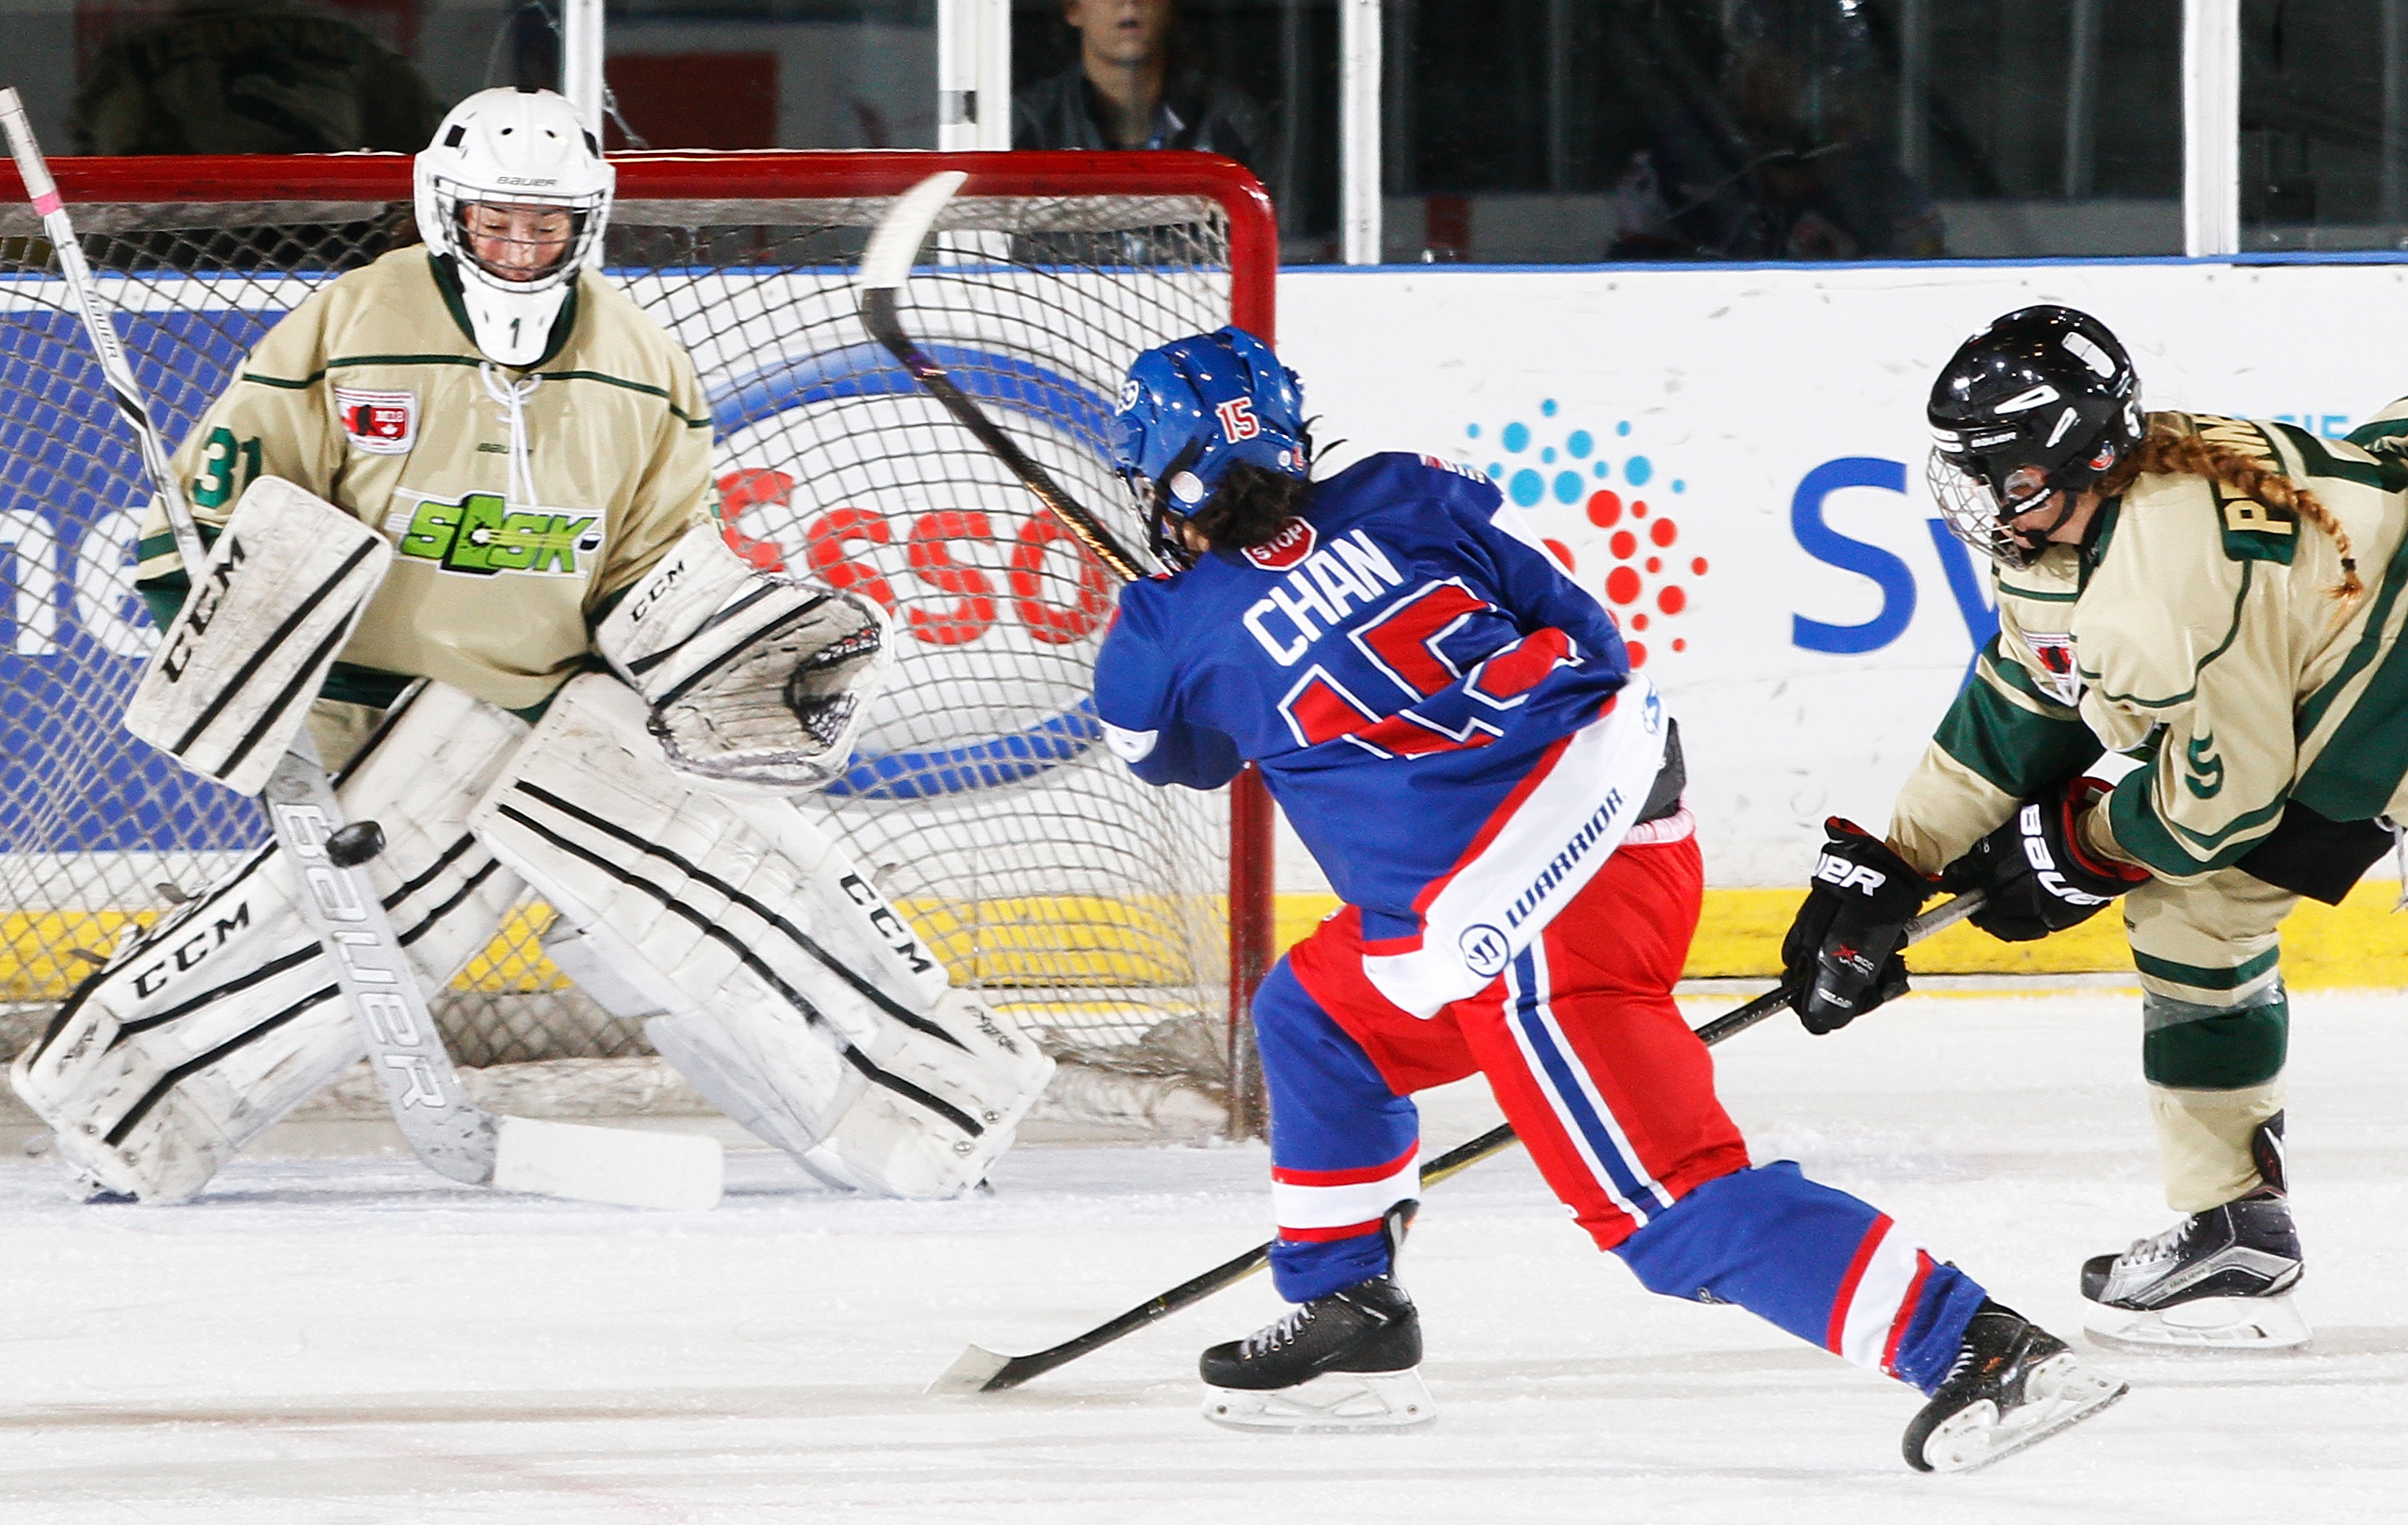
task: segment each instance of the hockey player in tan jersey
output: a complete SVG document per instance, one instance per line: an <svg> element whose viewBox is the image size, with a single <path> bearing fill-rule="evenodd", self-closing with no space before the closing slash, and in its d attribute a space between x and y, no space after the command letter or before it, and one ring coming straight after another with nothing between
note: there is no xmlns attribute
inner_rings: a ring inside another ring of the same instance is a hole
<svg viewBox="0 0 2408 1525"><path fill-rule="evenodd" d="M265 607L339 654L308 723L321 759L350 766L337 789L344 815L379 824L385 845L367 867L425 994L438 994L530 888L560 914L545 948L595 998L628 1018L721 1110L833 1182L910 1196L944 1196L978 1182L1045 1082L1052 1064L1009 1020L971 1003L867 881L788 800L838 774L887 661L883 613L854 595L753 572L726 547L714 522L710 413L688 355L588 262L607 225L616 174L566 102L551 93L495 90L455 107L416 165L418 225L427 239L324 284L270 330L177 452L174 466L206 535L227 540L190 617L169 626L191 589L164 511L154 509L140 549L142 585L168 639L151 666L208 708L158 743L194 769L232 784L269 720L206 757L209 728L273 684L240 648L211 656L212 609ZM270 846L115 952L11 1071L17 1091L57 1130L62 1157L93 1190L152 1201L188 1198L242 1144L358 1058L363 1044L320 944L300 922L292 867ZM380 582L325 623L331 584L301 579L301 512L329 534L354 517ZM290 683L261 712L291 715Z"/></svg>
<svg viewBox="0 0 2408 1525"><path fill-rule="evenodd" d="M1931 485L1954 533L1996 559L2000 631L1899 796L1884 842L1837 820L1784 954L1807 1027L1828 1032L1905 988L1896 930L1936 886L1985 893L1975 923L2007 941L2031 940L2082 921L2119 898L2144 998L2143 1052L2168 1200L2185 1222L2083 1268L2093 1333L2139 1345L2276 1348L2305 1343L2310 1331L2289 1297L2301 1265L2286 1191L2282 1143L2287 1005L2278 966L2278 926L2302 895L2335 904L2392 842L2385 823L2408 812L2408 467L2279 423L2141 411L2136 377L2114 337L2086 314L2043 306L2007 314L1958 350L1933 388ZM2139 764L2111 785L2084 774L2109 750Z"/></svg>

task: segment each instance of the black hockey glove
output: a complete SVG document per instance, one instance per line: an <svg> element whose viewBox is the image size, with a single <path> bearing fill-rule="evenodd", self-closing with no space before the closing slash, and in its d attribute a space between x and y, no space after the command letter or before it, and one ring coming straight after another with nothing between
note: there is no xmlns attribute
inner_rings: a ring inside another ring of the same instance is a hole
<svg viewBox="0 0 2408 1525"><path fill-rule="evenodd" d="M1975 926L2004 942L2030 942L2082 923L2149 876L2145 870L2096 857L2080 847L2079 818L2109 791L2100 780L2085 777L2056 785L2016 808L2011 817L1943 872L1942 884L1956 891L1981 890L1985 903L1970 918Z"/></svg>
<svg viewBox="0 0 2408 1525"><path fill-rule="evenodd" d="M1834 816L1826 823L1828 841L1814 869L1808 894L1782 946L1785 983L1798 987L1791 1002L1809 1032L1826 1034L1908 990L1908 975L1900 952L1905 928L1933 889L1932 884L1881 842L1849 821Z"/></svg>

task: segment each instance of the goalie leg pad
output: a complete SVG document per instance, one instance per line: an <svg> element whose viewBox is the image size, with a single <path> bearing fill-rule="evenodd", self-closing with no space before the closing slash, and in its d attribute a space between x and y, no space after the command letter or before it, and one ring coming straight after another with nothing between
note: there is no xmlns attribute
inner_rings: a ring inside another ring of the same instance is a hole
<svg viewBox="0 0 2408 1525"><path fill-rule="evenodd" d="M19 1095L56 1133L61 1156L93 1187L156 1202L189 1199L245 1144L362 1057L362 1040L322 950L296 910L292 870L271 844L149 929L129 932L108 962L73 993L41 1040L20 1054L10 1074ZM337 790L348 818L382 826L387 848L366 866L424 992L439 991L486 943L523 886L467 830L466 813L526 733L522 722L453 690L428 683L402 703Z"/></svg>
<svg viewBox="0 0 2408 1525"><path fill-rule="evenodd" d="M256 796L304 719L328 671L392 563L394 549L374 528L281 478L262 477L245 492L136 689L122 720L127 731L239 793Z"/></svg>
<svg viewBox="0 0 2408 1525"><path fill-rule="evenodd" d="M855 594L763 575L738 559L715 525L690 530L605 618L595 632L595 649L651 706L650 728L673 769L724 791L781 797L820 788L845 771L862 713L880 688L891 660L888 620L879 605Z"/></svg>
<svg viewBox="0 0 2408 1525"><path fill-rule="evenodd" d="M595 674L571 683L469 819L483 842L547 898L639 1001L669 1014L655 1043L730 1115L802 1158L813 1172L861 1188L915 1197L949 1195L980 1181L1051 1075L1052 1062L1008 1020L952 988L939 963L840 850L784 800L731 798L695 786L670 770L647 735L642 698L612 679Z"/></svg>

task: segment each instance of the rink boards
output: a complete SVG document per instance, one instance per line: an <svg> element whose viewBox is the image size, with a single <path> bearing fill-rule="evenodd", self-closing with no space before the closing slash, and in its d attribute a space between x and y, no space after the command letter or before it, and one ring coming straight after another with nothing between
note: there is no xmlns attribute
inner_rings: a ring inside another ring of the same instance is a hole
<svg viewBox="0 0 2408 1525"><path fill-rule="evenodd" d="M2408 388L2402 344L2402 266L2133 262L1888 267L1297 270L1282 277L1283 352L1303 374L1323 439L1346 440L1340 456L1388 447L1430 452L1488 470L1583 582L1607 600L1681 718L1713 896L1694 968L1701 973L1755 971L1829 813L1878 824L1993 622L1982 568L1942 532L1925 487L1922 400L1935 367L1964 336L2001 310L2041 300L2083 306L2114 326L2136 356L2146 405L2277 417L2334 438ZM141 777L153 810L81 816L34 837L0 819L0 852L148 854L222 851L243 844L185 830L205 813L179 808L206 792L121 741L111 717L150 634L123 587L133 519L127 506L60 489L48 441L70 438L131 472L132 451L87 388L79 402L11 386L0 445L0 557L10 558L0 631L0 795L54 753L121 748L105 769ZM2015 968L2122 968L2111 921L2014 956ZM1326 887L1291 840L1280 861L1283 925L1308 929ZM28 695L71 693L89 713L70 739L22 728ZM2386 940L2376 924L2335 938L2336 970L2360 955L2360 978L2389 983L2363 956ZM142 325L190 322L168 311L128 317L130 347L143 354ZM169 396L180 414L222 381L223 370ZM222 368L253 329L208 339ZM42 342L81 353L54 313ZM1077 439L1052 441L1065 458L1087 453ZM1046 698L1075 702L1049 675Z"/></svg>

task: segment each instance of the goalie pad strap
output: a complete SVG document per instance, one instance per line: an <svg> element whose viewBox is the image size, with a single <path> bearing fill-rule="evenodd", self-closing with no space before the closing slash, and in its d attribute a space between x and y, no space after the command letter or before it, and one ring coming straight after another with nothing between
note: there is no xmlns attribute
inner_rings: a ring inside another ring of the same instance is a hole
<svg viewBox="0 0 2408 1525"><path fill-rule="evenodd" d="M696 909L680 901L668 889L573 842L509 803L497 803L494 813L541 838L545 842L646 896L732 954L750 972L775 990L840 1046L841 1057L867 1080L928 1109L972 1137L984 1132L982 1123L910 1082L880 1069L831 1026L807 999L738 938ZM852 984L875 997L882 1010L892 1010L891 1000L833 960L803 933L740 889L671 852L637 838L522 779L512 792L528 795L635 847L642 856L661 859L689 877L750 910ZM959 1045L957 1039L911 1015L909 1024Z"/></svg>

